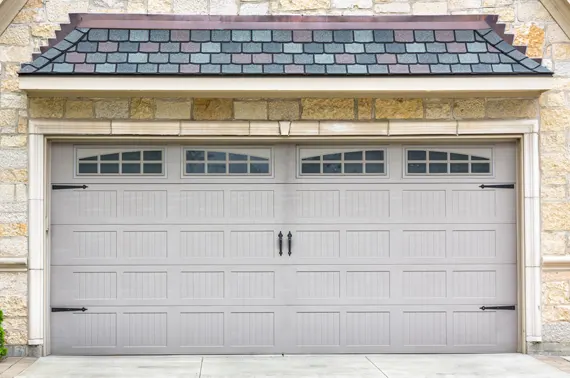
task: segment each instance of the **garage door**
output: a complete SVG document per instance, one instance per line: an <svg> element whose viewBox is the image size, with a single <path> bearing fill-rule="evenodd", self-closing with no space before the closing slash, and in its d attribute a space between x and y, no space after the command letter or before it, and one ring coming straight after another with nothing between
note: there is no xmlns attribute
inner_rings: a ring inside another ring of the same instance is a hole
<svg viewBox="0 0 570 378"><path fill-rule="evenodd" d="M499 144L482 145L359 145L297 146L87 145L55 144L52 150L51 233L51 347L54 354L412 353L516 352L517 334L516 281L515 190L509 186L515 182L515 145Z"/></svg>

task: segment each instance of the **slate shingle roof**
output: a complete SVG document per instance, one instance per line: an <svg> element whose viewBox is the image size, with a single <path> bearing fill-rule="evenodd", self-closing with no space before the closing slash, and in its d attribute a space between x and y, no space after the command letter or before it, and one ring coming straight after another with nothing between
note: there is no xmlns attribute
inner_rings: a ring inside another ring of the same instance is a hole
<svg viewBox="0 0 570 378"><path fill-rule="evenodd" d="M212 29L193 28L190 21L187 29L139 28L140 22L136 24L137 28L129 28L129 21L115 27L82 27L79 23L55 41L30 63L22 65L21 74L92 75L303 75L311 76L332 75L473 75L552 74L549 70L524 54L525 48L512 46L492 18L486 18L486 23L477 23L478 28L464 30L462 25L473 26L473 22L458 22L456 28L436 28L441 22L426 30L426 22L415 24L411 16L407 24L397 23L400 28L389 29L390 22L369 22L346 24L333 23L340 29L327 28L327 22L343 20L330 17L313 29L314 23L280 23L278 28L268 29L266 21L259 30L255 22L248 22L248 29L223 28L224 24L212 22Z"/></svg>

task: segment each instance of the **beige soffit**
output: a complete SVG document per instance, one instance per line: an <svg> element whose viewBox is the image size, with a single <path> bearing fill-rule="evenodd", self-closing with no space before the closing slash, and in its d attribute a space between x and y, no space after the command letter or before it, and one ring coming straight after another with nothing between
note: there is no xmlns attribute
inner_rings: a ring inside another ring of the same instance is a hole
<svg viewBox="0 0 570 378"><path fill-rule="evenodd" d="M554 78L547 76L519 76L467 77L333 77L304 78L300 77L259 77L253 78L233 77L137 77L97 76L93 77L79 76L68 77L28 76L20 76L20 88L31 95L42 96L74 96L85 95L101 97L110 96L128 96L134 93L161 96L168 96L184 94L206 97L246 97L251 95L269 97L334 97L349 96L402 97L435 96L474 97L480 96L495 97L538 95L552 88Z"/></svg>
<svg viewBox="0 0 570 378"><path fill-rule="evenodd" d="M541 0L542 4L548 11L553 18L558 24L564 32L566 36L570 38L570 3L566 0Z"/></svg>
<svg viewBox="0 0 570 378"><path fill-rule="evenodd" d="M0 0L0 35L4 34L3 33L23 7L27 0Z"/></svg>

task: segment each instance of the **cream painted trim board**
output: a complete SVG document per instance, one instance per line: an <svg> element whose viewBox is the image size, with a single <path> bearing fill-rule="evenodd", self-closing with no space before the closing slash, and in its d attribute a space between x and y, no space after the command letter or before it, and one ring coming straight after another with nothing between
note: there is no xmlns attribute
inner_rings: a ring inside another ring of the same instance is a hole
<svg viewBox="0 0 570 378"><path fill-rule="evenodd" d="M445 121L401 121L397 120L381 121L217 121L172 121L90 120L32 119L29 124L31 135L67 135L104 136L117 135L126 136L130 135L145 136L251 136L284 137L315 136L319 137L332 136L344 137L353 136L400 136L421 135L426 136L449 135L453 136L464 135L518 135L537 131L536 121L529 120Z"/></svg>
<svg viewBox="0 0 570 378"><path fill-rule="evenodd" d="M235 127L243 132L246 123L250 130L250 136L241 134L244 141L261 141L265 142L318 140L322 142L337 143L343 141L368 141L379 138L385 141L408 140L411 129L424 140L467 140L472 141L510 139L522 139L521 183L518 187L521 200L519 255L518 261L521 277L517 285L519 289L519 308L522 312L520 349L524 352L525 342L538 342L542 340L541 333L540 214L539 190L540 178L538 163L538 121L533 120L486 121L465 121L434 123L422 121L334 122L325 121L303 122L265 122L257 129L277 130L276 134L268 136L251 135L251 122L234 122ZM29 198L30 206L29 239L30 245L29 266L29 345L44 345L43 354L49 354L50 313L49 308L49 210L49 149L46 144L48 140L115 141L129 139L129 135L141 139L141 130L132 129L138 124L144 126L144 131L153 126L157 127L165 123L160 121L140 123L122 120L122 127L128 127L134 134L112 135L112 121L79 121L83 130L78 130L78 120L30 120L29 157ZM181 137L183 124L194 124L190 122L180 122L181 129L171 128L172 135L146 136L156 141L183 138L191 140L218 138L234 142L239 141L235 136L226 138L215 133L209 136L202 132ZM210 122L213 131L220 122ZM570 269L570 258L563 264ZM376 130L374 135L366 134L371 130ZM296 135L294 130L305 132ZM224 123L224 128L231 123ZM354 135L355 126L358 130Z"/></svg>
<svg viewBox="0 0 570 378"><path fill-rule="evenodd" d="M558 24L564 32L566 36L570 38L570 3L566 0L541 0L542 4L548 11L552 17Z"/></svg>
<svg viewBox="0 0 570 378"><path fill-rule="evenodd" d="M0 0L0 37L12 22L16 16L21 10L27 1L28 0Z"/></svg>
<svg viewBox="0 0 570 378"><path fill-rule="evenodd" d="M135 93L143 93L154 96L191 95L206 97L310 97L314 96L337 97L361 97L365 96L414 97L431 96L478 97L537 96L553 87L554 79L549 75L529 76L522 75L483 77L471 76L443 77L303 77L177 77L114 77L104 76L89 77L81 76L63 77L24 75L19 78L20 88L33 96L73 96L88 95L92 97L131 96Z"/></svg>
<svg viewBox="0 0 570 378"><path fill-rule="evenodd" d="M543 270L570 270L570 256L566 255L556 256L550 255L552 256L543 256L542 260Z"/></svg>

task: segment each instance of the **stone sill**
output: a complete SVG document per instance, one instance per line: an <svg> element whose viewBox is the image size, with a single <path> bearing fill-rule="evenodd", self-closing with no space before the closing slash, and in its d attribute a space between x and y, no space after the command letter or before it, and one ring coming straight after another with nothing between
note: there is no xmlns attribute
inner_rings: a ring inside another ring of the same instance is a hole
<svg viewBox="0 0 570 378"><path fill-rule="evenodd" d="M0 257L0 272L23 272L27 271L27 257Z"/></svg>
<svg viewBox="0 0 570 378"><path fill-rule="evenodd" d="M543 270L570 270L570 256L564 255L559 256L542 256L542 264Z"/></svg>

